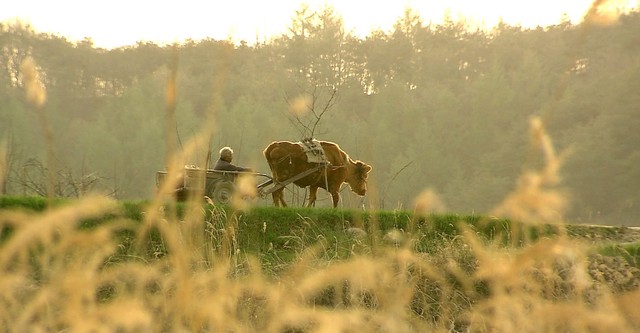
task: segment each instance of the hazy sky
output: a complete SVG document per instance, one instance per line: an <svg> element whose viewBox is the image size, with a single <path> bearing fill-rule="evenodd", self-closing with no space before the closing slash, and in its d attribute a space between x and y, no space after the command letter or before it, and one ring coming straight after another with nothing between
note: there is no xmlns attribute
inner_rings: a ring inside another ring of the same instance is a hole
<svg viewBox="0 0 640 333"><path fill-rule="evenodd" d="M67 37L71 42L90 37L97 46L107 48L134 44L138 41L151 41L161 44L190 39L198 40L204 38L242 40L252 43L257 40L263 41L271 36L285 33L296 9L300 8L302 2L309 4L312 10L319 10L325 5L331 5L343 18L346 29L360 36L366 36L374 29L390 30L407 7L416 10L425 22L440 23L446 11L454 18L465 17L469 21L486 26L493 26L501 17L506 23L527 27L544 26L559 23L564 13L575 23L579 22L591 4L589 0L537 0L533 1L513 0L378 0L244 0L219 1L213 0L116 0L102 1L80 0L13 0L4 2L0 7L0 22L17 18L30 25L38 32L48 32ZM612 0L615 6L639 8L640 0Z"/></svg>

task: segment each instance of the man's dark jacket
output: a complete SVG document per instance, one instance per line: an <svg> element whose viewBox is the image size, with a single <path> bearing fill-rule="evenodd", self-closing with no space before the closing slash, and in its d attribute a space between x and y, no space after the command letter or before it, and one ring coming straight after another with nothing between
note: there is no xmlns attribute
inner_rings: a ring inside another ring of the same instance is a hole
<svg viewBox="0 0 640 333"><path fill-rule="evenodd" d="M218 159L214 167L214 170L227 171L251 171L251 169L238 166L235 165L222 159Z"/></svg>

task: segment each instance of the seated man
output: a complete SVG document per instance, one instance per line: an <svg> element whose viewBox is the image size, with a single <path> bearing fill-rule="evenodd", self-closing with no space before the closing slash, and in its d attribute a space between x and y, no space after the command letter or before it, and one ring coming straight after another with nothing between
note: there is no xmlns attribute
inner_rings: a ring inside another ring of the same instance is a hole
<svg viewBox="0 0 640 333"><path fill-rule="evenodd" d="M249 168L246 168L235 165L231 163L233 159L233 150L229 147L223 147L219 152L220 156L213 169L221 171L246 171L248 172L253 171Z"/></svg>

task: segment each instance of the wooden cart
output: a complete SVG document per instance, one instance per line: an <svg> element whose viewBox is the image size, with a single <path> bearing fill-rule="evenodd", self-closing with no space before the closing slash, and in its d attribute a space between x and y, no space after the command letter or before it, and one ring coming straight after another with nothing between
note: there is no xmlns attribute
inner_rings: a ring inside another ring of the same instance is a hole
<svg viewBox="0 0 640 333"><path fill-rule="evenodd" d="M231 171L223 171L208 169L202 169L195 167L186 167L180 172L176 174L177 179L175 179L176 185L171 194L175 196L178 201L184 201L190 198L200 195L206 196L219 203L228 204L236 190L236 181L242 175L254 175L260 177L272 178L268 175L260 173ZM168 180L168 171L158 171L156 174L156 185L159 190L163 183Z"/></svg>
<svg viewBox="0 0 640 333"><path fill-rule="evenodd" d="M184 201L190 198L200 195L206 196L219 203L225 204L229 203L237 188L236 181L242 175L250 175L265 179L256 186L256 193L261 199L277 190L285 187L293 182L321 169L326 166L321 164L316 167L290 178L283 182L277 182L269 175L262 173L238 171L224 171L209 169L202 169L195 167L186 167L177 174L176 185L171 194L175 196L178 201ZM163 183L168 180L168 171L158 171L156 174L156 185L159 190Z"/></svg>

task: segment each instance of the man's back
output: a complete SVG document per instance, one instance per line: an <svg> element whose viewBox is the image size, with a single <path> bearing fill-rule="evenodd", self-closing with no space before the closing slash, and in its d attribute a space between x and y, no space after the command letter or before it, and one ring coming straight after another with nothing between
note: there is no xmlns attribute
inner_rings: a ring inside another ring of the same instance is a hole
<svg viewBox="0 0 640 333"><path fill-rule="evenodd" d="M214 170L225 171L250 171L251 169L238 166L235 165L231 163L221 159L220 160L219 158L214 167Z"/></svg>

